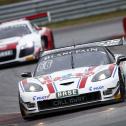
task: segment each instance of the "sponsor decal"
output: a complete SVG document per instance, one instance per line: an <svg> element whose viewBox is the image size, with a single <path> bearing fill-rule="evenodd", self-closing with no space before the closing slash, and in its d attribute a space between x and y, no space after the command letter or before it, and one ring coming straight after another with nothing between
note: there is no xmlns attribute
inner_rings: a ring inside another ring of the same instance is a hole
<svg viewBox="0 0 126 126"><path fill-rule="evenodd" d="M53 103L54 108L55 107L67 105L79 103L86 102L86 97L84 96L79 96L75 98L71 97L68 99L54 100Z"/></svg>
<svg viewBox="0 0 126 126"><path fill-rule="evenodd" d="M33 101L42 101L48 99L50 95L46 96L33 96Z"/></svg>
<svg viewBox="0 0 126 126"><path fill-rule="evenodd" d="M88 88L90 89L88 90L93 91L98 91L105 88L103 87L105 86L101 86L93 87L92 86Z"/></svg>
<svg viewBox="0 0 126 126"><path fill-rule="evenodd" d="M57 53L53 55L49 55L44 57L43 59L46 60L53 59L53 58L67 55L71 55L73 53L77 54L82 53L91 52L95 52L99 51L98 48L94 48L90 47L92 48L79 49L75 50L65 51L58 53Z"/></svg>
<svg viewBox="0 0 126 126"><path fill-rule="evenodd" d="M122 45L123 44L121 40L122 39L113 39L115 40L110 40L98 42L96 42L96 45L100 46L98 45L103 46L109 46Z"/></svg>
<svg viewBox="0 0 126 126"><path fill-rule="evenodd" d="M78 95L78 90L76 89L72 90L70 90L58 92L56 94L57 99L58 98L62 98L72 96Z"/></svg>

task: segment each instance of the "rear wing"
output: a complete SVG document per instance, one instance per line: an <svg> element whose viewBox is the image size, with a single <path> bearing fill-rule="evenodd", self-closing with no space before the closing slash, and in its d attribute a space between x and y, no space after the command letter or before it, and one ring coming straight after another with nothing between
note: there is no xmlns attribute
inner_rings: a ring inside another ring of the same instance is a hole
<svg viewBox="0 0 126 126"><path fill-rule="evenodd" d="M89 46L87 47L96 46L102 46L106 47L117 46L126 45L126 43L125 36L121 35L120 36L112 37L102 39L92 40L94 41L83 42L73 41L73 44L70 46L63 47L57 48L55 49L59 49L69 47L73 47L71 46L75 47L80 46L82 47L87 46L85 47ZM77 44L77 43L81 43L82 44Z"/></svg>
<svg viewBox="0 0 126 126"><path fill-rule="evenodd" d="M125 45L126 44L125 35L119 35L121 36L117 36L106 38L101 39L97 40L99 39L93 41L89 41L85 43L84 44L84 45L93 46L91 45L96 46L106 46L104 47L116 46Z"/></svg>
<svg viewBox="0 0 126 126"><path fill-rule="evenodd" d="M58 52L61 51L65 51L70 50L74 48L81 48L85 47L100 46L109 47L114 46L118 46L126 44L125 38L123 37L119 38L105 40L90 42L89 44L89 42L82 44L72 44L74 45L64 47L56 48L52 50L48 50L43 52L44 51L41 51L40 56L41 57L44 55L42 54L46 55L50 53Z"/></svg>
<svg viewBox="0 0 126 126"><path fill-rule="evenodd" d="M42 12L44 13L39 13L31 15L25 16L26 17L22 17L18 18L20 17L16 18L16 17L13 19L7 20L3 20L5 21L0 22L0 24L3 23L17 20L23 19L26 20L24 19L29 20L33 22L43 22L40 20L44 19L42 20L45 21L44 17L45 19L46 17L46 23L48 19L48 22L51 22L51 19L50 12Z"/></svg>
<svg viewBox="0 0 126 126"><path fill-rule="evenodd" d="M33 15L27 16L24 18L28 20L33 20L46 17L48 18L48 22L51 22L51 19L50 12L46 12L42 13L38 13Z"/></svg>

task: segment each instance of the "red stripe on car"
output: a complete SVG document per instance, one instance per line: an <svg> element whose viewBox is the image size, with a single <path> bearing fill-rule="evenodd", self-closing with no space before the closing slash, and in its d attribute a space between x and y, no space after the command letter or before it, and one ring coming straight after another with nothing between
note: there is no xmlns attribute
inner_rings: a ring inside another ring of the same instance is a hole
<svg viewBox="0 0 126 126"><path fill-rule="evenodd" d="M16 49L17 43L12 43L14 44L9 44L7 45L7 49Z"/></svg>
<svg viewBox="0 0 126 126"><path fill-rule="evenodd" d="M84 88L86 84L86 82L88 78L88 76L84 76L80 82L80 84L79 88Z"/></svg>
<svg viewBox="0 0 126 126"><path fill-rule="evenodd" d="M48 83L52 83L52 79L48 76L44 76L43 78L46 82L48 85Z"/></svg>
<svg viewBox="0 0 126 126"><path fill-rule="evenodd" d="M48 89L50 93L55 93L54 87L53 87L52 83L48 84L47 85Z"/></svg>
<svg viewBox="0 0 126 126"><path fill-rule="evenodd" d="M38 18L47 17L49 15L46 13L39 13L37 14L25 17L25 19L30 20L37 19Z"/></svg>
<svg viewBox="0 0 126 126"><path fill-rule="evenodd" d="M9 44L0 46L0 51L8 50L15 49L16 49L17 43L11 43L13 44Z"/></svg>
<svg viewBox="0 0 126 126"><path fill-rule="evenodd" d="M80 82L79 88L84 88L86 84L87 80L90 75L94 74L93 70L97 67L96 66L94 67L90 67L87 72L82 78Z"/></svg>

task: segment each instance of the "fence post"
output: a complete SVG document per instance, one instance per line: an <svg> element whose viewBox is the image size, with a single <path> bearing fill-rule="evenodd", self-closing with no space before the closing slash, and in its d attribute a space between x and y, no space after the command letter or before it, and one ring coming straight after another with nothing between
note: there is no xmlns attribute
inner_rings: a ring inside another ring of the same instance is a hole
<svg viewBox="0 0 126 126"><path fill-rule="evenodd" d="M48 10L47 14L49 23L52 21L50 12Z"/></svg>

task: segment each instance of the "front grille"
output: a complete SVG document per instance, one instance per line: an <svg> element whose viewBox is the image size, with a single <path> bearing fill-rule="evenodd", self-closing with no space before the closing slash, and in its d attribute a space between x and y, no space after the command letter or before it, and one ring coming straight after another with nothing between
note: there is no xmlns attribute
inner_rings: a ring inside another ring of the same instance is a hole
<svg viewBox="0 0 126 126"><path fill-rule="evenodd" d="M12 54L7 56L8 55L0 57L0 62L2 62L12 60L16 58L16 49L14 49L9 51L12 51ZM10 50L5 50L7 51L0 51L0 53L3 53Z"/></svg>
<svg viewBox="0 0 126 126"><path fill-rule="evenodd" d="M38 104L38 109L40 110L52 108L63 107L70 105L75 105L83 103L91 102L96 101L101 99L101 95L99 91L97 92L88 93L77 96L72 97L68 97L60 99L55 99L57 100L52 99L52 100L39 101L37 102Z"/></svg>

